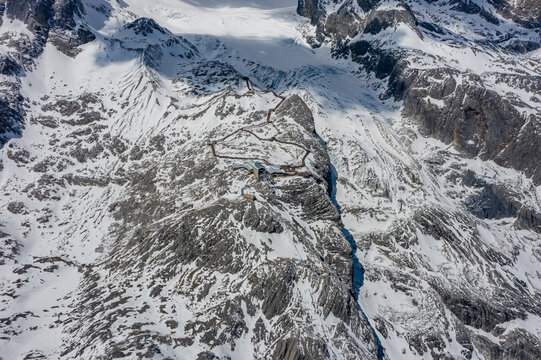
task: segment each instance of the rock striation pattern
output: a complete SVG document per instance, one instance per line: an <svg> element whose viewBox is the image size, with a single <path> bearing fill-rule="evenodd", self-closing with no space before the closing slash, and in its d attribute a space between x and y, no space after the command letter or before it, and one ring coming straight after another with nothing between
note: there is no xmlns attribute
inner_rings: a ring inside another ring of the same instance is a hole
<svg viewBox="0 0 541 360"><path fill-rule="evenodd" d="M4 32L0 36L0 44L6 51L0 55L0 70L2 93L2 98L0 98L0 144L4 144L10 138L20 136L24 127L25 109L23 105L25 100L21 94L19 76L23 76L25 71L31 70L35 60L42 52L45 45L49 42L67 55L74 56L78 54L78 46L94 40L95 36L90 29L79 20L84 14L84 8L80 0L57 0L21 1L1 0L0 5L0 15L4 21L15 25L13 30Z"/></svg>
<svg viewBox="0 0 541 360"><path fill-rule="evenodd" d="M193 2L77 0L0 1L0 268L0 357L18 359L178 359L540 359L541 350L541 231L540 100L539 17L535 1L403 0L299 0L297 9L277 8L283 2L254 2L254 6L200 7ZM233 165L256 160L277 171L248 171ZM201 14L220 21L206 28Z"/></svg>
<svg viewBox="0 0 541 360"><path fill-rule="evenodd" d="M408 176L401 175L405 160L392 160L397 183L401 184L398 190L371 154L373 150L337 139L328 142L334 166L346 177L339 185L353 200L346 199L345 216L352 219L349 227L359 247L359 257L365 268L365 284L360 293L360 302L369 313L383 344L391 358L426 356L437 359L460 358L534 359L539 356L541 340L538 333L518 328L508 328L506 324L523 322L538 312L539 292L522 281L529 270L513 271L512 266L521 266L520 254L525 246L537 254L535 242L539 237L539 202L536 188L541 182L541 165L537 156L541 142L541 109L538 96L539 59L533 56L518 70L516 57L539 50L539 21L534 3L527 14L520 10L524 3L490 2L485 7L469 1L402 1L391 4L300 0L297 13L310 19L312 31L307 31L306 39L313 47L330 46L334 57L359 64L357 75L375 80L374 88L382 100L395 102L402 116L412 122L393 126L400 129L401 146L414 146L420 137L433 137L453 147L457 153L440 150L426 156L422 164L410 168ZM425 186L424 205L420 206L402 203L403 192L424 182L421 173L425 170L441 181L450 202L430 201L434 193ZM464 163L478 158L521 171L531 182L526 188L500 180L503 175L495 173L490 178L484 169L468 170ZM494 52L502 53L497 66L490 64L468 69L463 66L472 58L492 57ZM361 188L382 194L377 206L355 195ZM373 226L375 212L386 223L383 228L368 230L361 225ZM380 209L383 202L402 213L394 219ZM384 301L398 293L406 297L394 306L383 305ZM454 26L465 18L470 19L471 30L461 32ZM502 251L486 241L488 234L497 244L513 247L515 252ZM511 224L512 232L508 234L502 229L484 232L496 224ZM407 339L403 347L396 347L396 337ZM354 155L360 160L355 166L350 163ZM521 229L530 231L529 235L518 235ZM451 350L457 341L461 350ZM348 161L337 154L348 153ZM505 38L501 32L503 28L508 29ZM368 212L372 221L364 220Z"/></svg>
<svg viewBox="0 0 541 360"><path fill-rule="evenodd" d="M279 138L309 150L303 170L306 175L275 178L232 170L233 161L215 158L207 142L231 129L261 122L277 100L271 93L261 91L227 63L205 60L191 43L147 18L138 18L123 25L103 45L89 37L51 37L53 32L67 31L73 36L86 26L75 21L91 11L78 2L31 3L7 8L12 17L23 20L41 39L40 46L53 46L46 55L66 59L68 74L87 56L124 59L127 63L119 74L115 65L84 74L82 82L50 76L60 69L53 64L36 61L34 72L42 71L55 89L66 81L70 94L31 93L24 101L26 130L42 134L33 140L26 136L10 140L2 151L3 190L13 199L2 211L2 267L12 269L0 285L8 296L2 300L8 316L0 321L5 353L20 357L95 358L163 358L228 359L238 357L272 359L378 358L378 342L368 321L360 311L352 293L352 269L351 248L341 231L340 217L330 198L329 156L317 132L312 113L300 96L289 95L271 115ZM55 257L45 256L45 249L27 257L24 253L33 236L43 236ZM28 300L26 313L16 310L26 292L45 293L57 289L50 302ZM5 61L3 70L16 80L28 65ZM51 339L43 347L33 340L34 332ZM118 86L102 83L102 73ZM255 195L255 201L244 199L242 192ZM259 153L270 156L270 150L262 147Z"/></svg>

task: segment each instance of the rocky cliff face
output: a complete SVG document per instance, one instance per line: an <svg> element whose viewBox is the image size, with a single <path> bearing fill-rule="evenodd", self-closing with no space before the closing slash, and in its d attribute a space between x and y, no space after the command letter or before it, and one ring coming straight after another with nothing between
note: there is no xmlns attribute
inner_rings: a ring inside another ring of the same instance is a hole
<svg viewBox="0 0 541 360"><path fill-rule="evenodd" d="M323 4L300 1L298 11L300 15L307 16L307 8L316 14L309 17L316 26L316 36L309 39L314 47L324 43L332 43L338 57L349 57L378 78L388 80L388 89L384 96L391 96L404 102L404 116L415 118L426 133L448 143L452 143L469 156L479 156L525 172L534 178L537 183L541 180L540 165L530 150L539 146L539 112L520 113L522 109L539 107L535 94L538 86L535 76L531 81L535 84L527 90L513 71L475 74L437 60L446 57L427 49L423 50L430 59L429 69L416 63L421 53L394 46L393 30L398 31L405 29L418 39L428 38L435 43L452 44L459 39L453 39L453 33L441 26L452 26L462 14L478 16L491 27L480 26L474 27L472 32L483 36L481 40L464 39L473 50L490 54L490 48L501 49L509 53L531 51L539 48L540 44L538 26L530 27L520 23L502 39L501 32L504 28L509 29L509 24L497 19L498 11L491 12L471 2L429 3L439 8L450 6L451 11L435 22L434 13L427 11L426 2L401 2L393 9L385 8L361 7L370 10L365 14L356 8L354 2L345 2L334 12L328 15ZM484 83L493 81L492 76L497 76L500 84L529 92L532 97L526 101L520 100L509 93L498 93ZM536 74L538 63L527 64L522 71ZM502 58L502 66L509 66L515 62L511 54Z"/></svg>
<svg viewBox="0 0 541 360"><path fill-rule="evenodd" d="M515 1L494 0L491 3L503 17L511 19L527 28L539 28L541 24L541 7L538 2L530 0Z"/></svg>
<svg viewBox="0 0 541 360"><path fill-rule="evenodd" d="M528 2L414 1L301 1L286 8L267 3L203 6L197 2L76 0L38 1L0 1L0 71L1 75L0 224L0 332L0 358L102 359L123 358L184 359L538 359L541 352L541 248L541 167L539 163L540 68L538 15Z"/></svg>
<svg viewBox="0 0 541 360"><path fill-rule="evenodd" d="M406 338L406 345L394 355L408 357L410 352L432 358L536 358L539 354L539 338L521 330L503 330L504 324L523 321L540 310L529 306L538 302L539 292L529 292L520 279L503 269L521 262L516 256L488 245L479 220L509 219L517 229L529 229L535 233L530 239L538 239L539 204L534 190L530 209L513 185L490 181L485 170L466 170L458 159L474 158L494 161L501 165L523 171L535 184L539 184L541 167L535 153L540 150L540 106L536 95L539 60L534 57L518 70L515 54L531 52L539 48L539 34L534 6L527 16L514 5L502 2L483 7L471 2L437 2L411 1L390 5L357 6L353 1L336 3L299 1L298 14L307 17L306 8L314 8L310 16L315 32L306 38L314 47L331 46L335 58L348 59L359 65L359 71L377 80L380 99L399 101L401 114L415 123L421 135L435 137L459 151L452 155L445 151L434 154L424 164L435 177L445 179L444 192L461 204L457 207L439 205L420 208L410 207L412 212L400 220L392 220L388 213L379 215L388 222L383 230L369 231L358 225L353 232L365 261L365 296L379 298L365 303L376 308L372 313L384 347L392 348L397 337ZM354 166L346 159L341 160L346 176L343 186L350 196L361 188L383 189L383 202L397 203L402 213L401 193L419 182L418 176L400 178L400 190L393 190L388 179L376 170L371 181L366 183L367 172L372 166L368 150L339 142L337 153L359 153L361 163ZM351 224L362 224L365 211L381 213L381 200L376 207L366 201L359 202L349 201ZM514 234L508 237L499 230L490 237L496 241L519 247ZM382 303L395 293L405 294L406 300L399 306L386 306ZM471 30L457 32L455 25L465 18L471 19ZM471 64L486 56L499 64ZM528 212L529 225L524 227L521 212ZM458 342L462 349L459 353L451 350L453 341ZM410 129L403 141L413 144ZM502 38L501 32L504 27L508 34ZM389 290L383 290L382 284L389 284ZM491 344L493 336L501 340ZM525 97L516 96L523 90ZM493 52L500 54L496 61Z"/></svg>
<svg viewBox="0 0 541 360"><path fill-rule="evenodd" d="M378 358L378 342L368 321L359 310L352 292L351 248L341 231L340 217L330 198L330 163L323 143L316 133L312 112L298 95L281 96L258 88L227 63L206 60L188 40L173 34L150 18L139 18L122 25L111 35L79 48L82 42L50 37L52 31L77 31L77 19L87 12L80 2L44 3L6 5L9 15L24 22L36 37L39 32L42 57L29 64L5 63L5 72L21 83L19 69L27 66L34 90L23 86L25 110L15 114L26 121L25 134L36 131L41 135L12 140L3 148L2 171L6 201L2 223L3 267L9 270L2 283L5 316L2 320L3 355L16 357L105 358L180 358L209 359L238 357L255 358ZM275 178L265 173L256 179L252 173L233 169L237 150L247 157L252 146L256 146L254 157L298 167L299 174ZM41 251L26 253L35 235L42 238ZM97 56L98 65L94 70L81 67L85 58ZM243 127L243 135L221 142L221 138ZM47 345L35 343L34 333L50 338ZM39 293L50 294L47 301L35 301ZM120 58L128 63L119 70L115 64ZM105 59L115 59L110 66L99 63ZM255 201L242 197L243 193L255 196ZM28 310L17 312L20 303ZM273 137L261 143L258 137ZM77 70L82 77L71 76Z"/></svg>
<svg viewBox="0 0 541 360"><path fill-rule="evenodd" d="M21 135L24 124L25 110L23 105L24 101L23 97L20 93L20 82L17 77L24 75L24 71L31 70L35 60L42 52L44 47L48 42L55 45L59 50L71 56L75 56L78 51L78 46L95 39L95 35L83 24L78 20L82 17L84 10L82 2L69 0L45 1L19 1L1 0L0 5L0 14L5 29L0 37L0 45L4 50L0 56L3 95L0 101L0 143L4 144L10 138Z"/></svg>

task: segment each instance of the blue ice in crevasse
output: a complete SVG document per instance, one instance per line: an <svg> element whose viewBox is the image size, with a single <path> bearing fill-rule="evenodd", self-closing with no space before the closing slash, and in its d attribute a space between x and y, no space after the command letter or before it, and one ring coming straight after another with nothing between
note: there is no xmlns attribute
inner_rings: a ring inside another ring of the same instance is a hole
<svg viewBox="0 0 541 360"><path fill-rule="evenodd" d="M353 273L352 278L354 299L356 300L357 306L371 327L374 335L378 344L378 359L381 360L384 358L384 350L378 336L366 315L359 305L358 298L359 292L364 283L364 276L365 270L363 266L360 262L356 254L357 250L357 245L352 235L342 222L341 231L350 245L352 250L353 268ZM336 184L338 176L337 172L334 166L330 163L331 183L331 192L330 196L333 204L341 215L341 208L336 199L337 188Z"/></svg>

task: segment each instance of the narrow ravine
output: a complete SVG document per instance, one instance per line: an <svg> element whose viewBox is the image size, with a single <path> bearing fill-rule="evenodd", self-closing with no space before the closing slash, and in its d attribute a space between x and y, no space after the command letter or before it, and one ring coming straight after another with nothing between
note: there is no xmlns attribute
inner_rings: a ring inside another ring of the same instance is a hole
<svg viewBox="0 0 541 360"><path fill-rule="evenodd" d="M351 252L353 263L353 268L352 281L354 298L358 308L361 312L370 326L378 344L378 359L384 359L384 350L380 340L374 328L371 324L370 321L360 306L358 299L360 289L364 283L364 274L365 270L363 266L360 262L356 254L357 250L357 245L352 235L342 222L341 226L341 230L351 247ZM341 208L336 198L337 188L337 182L338 174L333 164L330 164L331 184L331 190L330 194L331 200L341 217Z"/></svg>

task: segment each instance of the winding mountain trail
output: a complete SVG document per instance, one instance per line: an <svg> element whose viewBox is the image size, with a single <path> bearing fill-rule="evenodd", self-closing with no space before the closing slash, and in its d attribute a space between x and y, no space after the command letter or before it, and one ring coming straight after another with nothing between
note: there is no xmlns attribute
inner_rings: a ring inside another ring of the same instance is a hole
<svg viewBox="0 0 541 360"><path fill-rule="evenodd" d="M282 134L271 119L272 115L283 103L287 98L278 94L273 90L259 90L259 92L265 94L272 93L276 98L280 99L279 103L275 106L267 111L266 121L258 124L244 126L230 133L219 139L212 141L208 144L211 148L213 156L217 158L240 160L256 160L266 164L267 165L271 165L269 161L263 158L251 157L241 157L218 154L215 147L218 143L223 142L235 135L241 132L245 132L253 136L262 142L275 142L300 148L304 151L304 155L300 160L298 165L286 164L281 164L280 166L297 175L297 169L305 167L305 160L311 151L296 143L278 139L274 136L267 138L262 138L249 129L251 129L268 125L273 125L279 134ZM254 91L250 83L249 79L245 77L244 80L249 91L249 93ZM245 93L239 96L247 96Z"/></svg>

